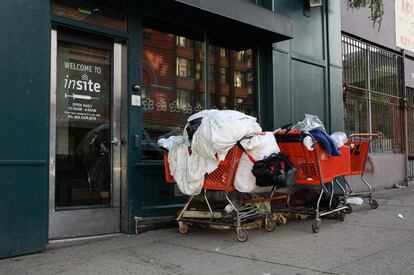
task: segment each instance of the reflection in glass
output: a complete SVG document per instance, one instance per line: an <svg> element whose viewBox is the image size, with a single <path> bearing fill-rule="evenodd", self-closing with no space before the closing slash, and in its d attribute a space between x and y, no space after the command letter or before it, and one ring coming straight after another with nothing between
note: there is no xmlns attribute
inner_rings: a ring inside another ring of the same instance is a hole
<svg viewBox="0 0 414 275"><path fill-rule="evenodd" d="M225 109L234 109L253 116L257 115L253 73L254 55L251 49L244 51L236 51L226 48L210 45L209 49L208 80L208 88L209 104L206 103L205 67L204 42L185 37L171 34L148 28L143 29L143 59L142 116L143 120L142 139L142 160L162 160L163 152L156 143L159 138L182 134L183 128L189 116L206 108Z"/></svg>
<svg viewBox="0 0 414 275"><path fill-rule="evenodd" d="M253 71L254 57L253 49L249 49L242 51L237 51L230 49L211 45L210 48L211 49L209 59L210 64L213 68L213 75L218 77L210 79L210 99L211 99L209 108L222 109L233 109L253 116L257 116L257 109L255 87L255 80Z"/></svg>
<svg viewBox="0 0 414 275"><path fill-rule="evenodd" d="M145 39L143 45L143 84L142 94L143 98L142 111L143 124L142 135L142 159L147 160L156 160L162 159L163 152L156 143L159 138L182 134L183 127L190 115L204 109L203 61L202 43L183 36L177 36L167 33L147 28L143 30Z"/></svg>

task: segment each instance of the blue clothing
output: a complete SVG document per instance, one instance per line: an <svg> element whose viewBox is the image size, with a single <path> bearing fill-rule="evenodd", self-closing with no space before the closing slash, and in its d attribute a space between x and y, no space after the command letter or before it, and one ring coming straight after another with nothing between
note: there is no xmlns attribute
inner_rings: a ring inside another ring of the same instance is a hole
<svg viewBox="0 0 414 275"><path fill-rule="evenodd" d="M319 143L326 152L330 155L336 156L340 156L341 154L339 150L336 146L332 138L324 131L320 129L314 129L310 131L309 132Z"/></svg>

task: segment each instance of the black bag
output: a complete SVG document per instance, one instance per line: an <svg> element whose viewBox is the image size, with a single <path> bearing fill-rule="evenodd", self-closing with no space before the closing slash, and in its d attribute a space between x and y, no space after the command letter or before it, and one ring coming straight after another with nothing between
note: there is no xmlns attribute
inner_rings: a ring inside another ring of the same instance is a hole
<svg viewBox="0 0 414 275"><path fill-rule="evenodd" d="M203 118L201 117L199 118L194 119L190 121L189 121L186 129L189 139L193 139L192 138L194 134L197 130L198 128L201 124Z"/></svg>
<svg viewBox="0 0 414 275"><path fill-rule="evenodd" d="M291 186L296 183L296 169L290 161L286 155L281 152L277 154L274 153L262 160L255 161L252 171L253 174L256 178L256 185L261 187L270 186L275 186L280 187Z"/></svg>

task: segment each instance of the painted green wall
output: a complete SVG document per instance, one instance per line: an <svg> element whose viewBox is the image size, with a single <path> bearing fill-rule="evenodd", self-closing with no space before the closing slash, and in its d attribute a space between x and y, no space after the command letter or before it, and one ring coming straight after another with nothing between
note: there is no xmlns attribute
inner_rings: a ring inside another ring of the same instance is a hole
<svg viewBox="0 0 414 275"><path fill-rule="evenodd" d="M49 101L50 33L49 0L3 0L0 4L0 35L1 39L0 46L0 145L0 257L18 255L42 250L47 242L48 222L48 155L49 133Z"/></svg>
<svg viewBox="0 0 414 275"><path fill-rule="evenodd" d="M343 129L343 120L342 91L341 87L342 79L340 33L340 1L325 1L324 6L311 8L309 16L304 16L303 1L299 0L286 1L282 0L274 0L275 12L291 17L293 24L293 40L273 44L273 76L274 102L274 118L275 128L281 125L292 122L294 123L304 118L304 114L308 113L318 115L328 129L333 131Z"/></svg>

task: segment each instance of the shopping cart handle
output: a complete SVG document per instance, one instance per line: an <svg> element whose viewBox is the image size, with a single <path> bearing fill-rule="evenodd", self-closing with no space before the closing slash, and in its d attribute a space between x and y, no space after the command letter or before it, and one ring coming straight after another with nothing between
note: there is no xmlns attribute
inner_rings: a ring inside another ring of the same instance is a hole
<svg viewBox="0 0 414 275"><path fill-rule="evenodd" d="M371 133L354 133L356 134L352 134L348 137L368 137L379 136L379 134Z"/></svg>

